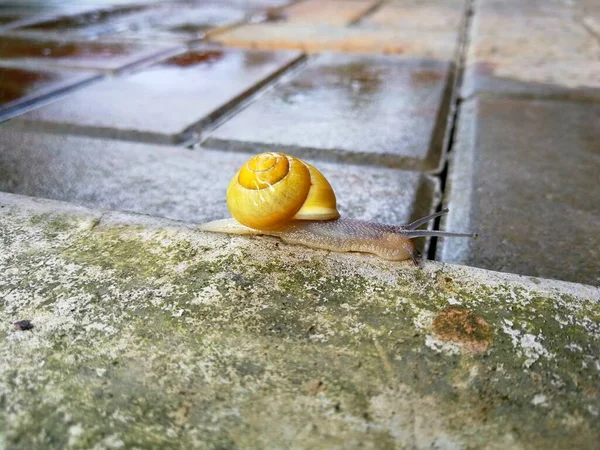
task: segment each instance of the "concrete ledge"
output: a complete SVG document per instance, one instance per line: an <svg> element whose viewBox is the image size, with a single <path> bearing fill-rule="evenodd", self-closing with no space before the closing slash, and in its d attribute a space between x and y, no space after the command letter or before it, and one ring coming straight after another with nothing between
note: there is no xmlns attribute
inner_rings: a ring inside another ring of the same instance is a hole
<svg viewBox="0 0 600 450"><path fill-rule="evenodd" d="M0 446L26 448L331 448L594 448L600 438L600 361L600 289L592 287L430 262L417 269L408 263L390 263L364 255L336 254L285 245L272 238L229 237L197 232L192 225L145 216L100 212L61 203L0 193L0 431ZM12 323L29 319L33 329L18 329Z"/></svg>

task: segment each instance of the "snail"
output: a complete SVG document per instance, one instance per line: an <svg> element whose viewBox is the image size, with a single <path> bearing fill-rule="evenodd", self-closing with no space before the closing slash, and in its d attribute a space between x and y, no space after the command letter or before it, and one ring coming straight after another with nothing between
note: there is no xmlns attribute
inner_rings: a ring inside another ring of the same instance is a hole
<svg viewBox="0 0 600 450"><path fill-rule="evenodd" d="M416 263L415 248L411 239L426 236L461 237L474 237L478 235L416 229L420 226L448 212L446 209L402 226L396 226L340 217L333 189L322 173L308 163L284 153L267 152L257 155L248 160L232 179L227 190L227 207L234 218L213 221L199 225L199 229L204 231L233 234L268 235L279 237L287 243L339 252L358 252L374 254L386 260L399 261L410 259Z"/></svg>

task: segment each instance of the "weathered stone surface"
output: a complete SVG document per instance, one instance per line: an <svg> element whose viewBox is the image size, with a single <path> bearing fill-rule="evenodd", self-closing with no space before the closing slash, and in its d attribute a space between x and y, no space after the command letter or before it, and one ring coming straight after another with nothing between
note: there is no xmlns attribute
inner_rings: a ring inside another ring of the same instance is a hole
<svg viewBox="0 0 600 450"><path fill-rule="evenodd" d="M4 194L0 198L0 296L3 306L0 310L0 435L7 448L152 448L161 447L194 448L487 448L594 449L600 437L599 415L600 291L596 288L502 274L432 262L417 268L408 263L391 263L360 255L336 254L280 244L274 239L219 236L201 233L185 225L139 216L105 214Z"/></svg>
<svg viewBox="0 0 600 450"><path fill-rule="evenodd" d="M435 169L439 166L451 84L451 65L434 61L412 60L390 56L357 56L326 54L309 60L308 65L208 135L206 142L208 146L233 149L284 149L293 153L342 160L375 163L411 169Z"/></svg>
<svg viewBox="0 0 600 450"><path fill-rule="evenodd" d="M424 2L417 0L415 1L391 2L385 3L372 14L361 21L361 26L370 26L397 29L408 29L423 31L452 33L458 31L463 20L466 4L465 0L440 0Z"/></svg>
<svg viewBox="0 0 600 450"><path fill-rule="evenodd" d="M461 109L459 137L453 151L449 176L450 188L445 194L450 213L443 227L447 229L467 229L479 232L481 237L471 242L452 240L442 241L441 256L442 261L461 263L491 269L600 285L600 189L598 184L600 128L600 105L547 101L529 101L505 99L491 99L483 97L464 103Z"/></svg>
<svg viewBox="0 0 600 450"><path fill-rule="evenodd" d="M300 53L284 52L273 53L231 49L205 48L175 56L131 75L104 81L50 105L17 118L15 122L27 129L43 129L95 136L112 137L154 142L173 143L185 139L188 129L201 126L227 110L229 106L255 90L271 78L299 59Z"/></svg>
<svg viewBox="0 0 600 450"><path fill-rule="evenodd" d="M282 11L285 21L299 24L310 25L346 25L352 23L360 18L378 3L373 0L305 0L286 8Z"/></svg>
<svg viewBox="0 0 600 450"><path fill-rule="evenodd" d="M0 121L16 113L19 109L39 100L43 99L99 77L100 76L91 73L40 69L31 69L0 66Z"/></svg>
<svg viewBox="0 0 600 450"><path fill-rule="evenodd" d="M471 43L468 52L468 64L463 92L464 97L483 91L537 95L590 96L600 100L600 39L588 29L577 14L575 5L567 9L564 4L552 13L544 14L542 7L528 10L526 2L509 10L493 8L478 10L473 20Z"/></svg>
<svg viewBox="0 0 600 450"><path fill-rule="evenodd" d="M24 37L4 35L0 37L0 62L4 63L37 66L53 66L96 70L115 71L129 67L142 62L167 56L183 49L183 47L178 46L153 43L152 45L134 42L79 41L58 39L35 39Z"/></svg>
<svg viewBox="0 0 600 450"><path fill-rule="evenodd" d="M68 136L13 132L9 124L0 128L0 191L68 201L87 206L115 210L124 210L194 222L202 222L230 217L225 201L225 193L230 180L250 155L202 149L189 150L180 148ZM382 168L373 168L311 161L323 172L335 189L342 216L399 225L410 222L433 212L440 198L438 182L418 173Z"/></svg>
<svg viewBox="0 0 600 450"><path fill-rule="evenodd" d="M342 27L319 26L282 22L284 23L266 23L245 25L218 34L210 39L225 44L245 48L255 48L271 50L300 50L308 52L326 52L371 53L398 54L449 61L453 59L458 46L458 33L438 33L422 32L413 30L374 28L368 26Z"/></svg>

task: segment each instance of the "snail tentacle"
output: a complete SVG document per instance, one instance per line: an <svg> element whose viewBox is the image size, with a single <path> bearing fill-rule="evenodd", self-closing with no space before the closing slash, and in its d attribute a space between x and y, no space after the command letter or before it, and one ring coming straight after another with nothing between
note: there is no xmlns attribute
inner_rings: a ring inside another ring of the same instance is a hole
<svg viewBox="0 0 600 450"><path fill-rule="evenodd" d="M460 237L477 238L479 234L473 233L460 233L448 232L437 230L406 230L400 232L409 238L425 237L429 236L438 237Z"/></svg>
<svg viewBox="0 0 600 450"><path fill-rule="evenodd" d="M426 216L415 221L409 224L402 226L402 228L409 230L413 230L424 224L433 220L436 218L446 214L450 211L446 208L442 210L433 214Z"/></svg>

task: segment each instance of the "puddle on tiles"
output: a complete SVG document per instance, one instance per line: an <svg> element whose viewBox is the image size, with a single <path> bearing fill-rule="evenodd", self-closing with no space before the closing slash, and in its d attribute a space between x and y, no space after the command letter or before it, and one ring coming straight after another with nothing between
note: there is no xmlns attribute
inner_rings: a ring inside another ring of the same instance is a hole
<svg viewBox="0 0 600 450"><path fill-rule="evenodd" d="M208 30L215 27L215 25L208 23L186 23L178 26L168 27L167 30L175 33L196 36L203 35Z"/></svg>
<svg viewBox="0 0 600 450"><path fill-rule="evenodd" d="M202 38L207 30L235 23L244 20L246 13L242 8L230 7L218 5L200 5L196 7L183 8L179 7L170 9L163 14L154 16L143 22L136 24L132 31L144 33L148 34L166 31L189 38Z"/></svg>
<svg viewBox="0 0 600 450"><path fill-rule="evenodd" d="M165 67L171 67L169 66L184 68L206 65L211 65L221 60L224 56L224 52L215 50L209 50L211 51L190 52L180 55L178 55L168 59L159 65Z"/></svg>
<svg viewBox="0 0 600 450"><path fill-rule="evenodd" d="M112 42L66 42L58 40L38 40L5 36L0 38L0 59L43 58L48 58L57 59L62 58L85 59L107 59L132 53L137 47L133 44L123 44Z"/></svg>
<svg viewBox="0 0 600 450"><path fill-rule="evenodd" d="M68 79L71 76L55 72L30 71L22 69L12 68L0 68L0 105L5 105L12 102L29 95L53 83L59 83Z"/></svg>
<svg viewBox="0 0 600 450"><path fill-rule="evenodd" d="M266 52L248 52L212 50L205 50L193 51L172 57L156 65L155 68L166 68L170 67L187 68L200 68L204 66L208 68L218 63L219 71L225 75L228 73L237 73L246 69L258 68L271 63L275 62L275 57L272 53Z"/></svg>

